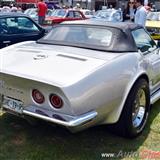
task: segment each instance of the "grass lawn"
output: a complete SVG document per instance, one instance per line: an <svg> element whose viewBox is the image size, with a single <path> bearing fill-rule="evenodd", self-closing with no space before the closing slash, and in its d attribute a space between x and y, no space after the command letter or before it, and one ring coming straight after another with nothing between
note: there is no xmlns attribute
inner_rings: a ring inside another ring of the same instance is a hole
<svg viewBox="0 0 160 160"><path fill-rule="evenodd" d="M151 156L147 159L157 158L157 160L160 159L160 100L153 107L150 115L149 122L145 130L142 135L136 138L131 140L122 138L114 135L108 132L104 126L91 128L87 130L74 134L71 133L65 129L57 126L53 126L46 123L41 123L35 127L34 127L29 124L23 119L6 114L0 114L0 160L89 160L122 159L126 160L136 159L140 159L144 153ZM119 159L114 157L106 158L102 157L102 153L110 153L115 155L119 154Z"/></svg>

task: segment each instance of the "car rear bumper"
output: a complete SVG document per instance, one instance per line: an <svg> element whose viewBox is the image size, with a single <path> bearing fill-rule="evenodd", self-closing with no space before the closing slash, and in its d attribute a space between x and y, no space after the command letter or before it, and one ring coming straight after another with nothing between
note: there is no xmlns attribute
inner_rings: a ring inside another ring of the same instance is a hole
<svg viewBox="0 0 160 160"><path fill-rule="evenodd" d="M46 110L45 108L39 107L33 105L22 107L21 108L21 109L17 111L17 110L11 107L9 107L7 100L11 98L8 98L0 94L0 108L5 111L9 113L17 115L22 117L26 115L29 116L43 120L54 123L60 125L61 125L68 128L75 128L83 126L81 125L87 124L91 121L96 118L98 114L97 112L92 110L80 115L70 115L63 113L57 112L59 111ZM17 102L19 100L16 100L12 99L12 100Z"/></svg>
<svg viewBox="0 0 160 160"><path fill-rule="evenodd" d="M73 116L57 112L50 111L45 109L34 106L28 106L24 108L23 109L21 113L19 113L9 109L5 105L1 104L2 109L7 112L10 113L20 116L25 116L25 115L29 116L43 120L54 123L55 124L61 125L65 127L72 128L81 126L88 123L89 122L96 118L98 114L96 111L91 111L77 116Z"/></svg>
<svg viewBox="0 0 160 160"><path fill-rule="evenodd" d="M37 118L50 122L60 125L67 127L76 127L86 123L92 120L97 116L97 112L95 111L91 111L81 115L77 116L71 116L60 114L53 114L55 115L51 117L48 115L46 115L42 113L42 114L34 112L24 109L23 112L24 115L26 115Z"/></svg>

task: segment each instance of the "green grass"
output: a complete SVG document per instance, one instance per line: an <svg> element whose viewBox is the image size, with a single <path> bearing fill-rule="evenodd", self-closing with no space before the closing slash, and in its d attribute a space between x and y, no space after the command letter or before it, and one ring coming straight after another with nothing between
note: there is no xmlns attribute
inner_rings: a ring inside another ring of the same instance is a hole
<svg viewBox="0 0 160 160"><path fill-rule="evenodd" d="M34 127L29 124L23 119L7 114L0 114L0 160L95 160L116 159L118 158L102 158L101 153L113 153L117 154L121 152L122 154L118 159L128 159L126 160L135 159L140 159L140 156L130 157L124 154L131 152L136 154L138 153L142 153L143 150L154 151L160 151L160 101L154 105L151 111L149 121L146 128L142 135L136 138L131 140L122 138L114 135L110 133L106 130L105 126L96 127L74 134L63 128L57 126L53 126L46 123L40 123L38 126Z"/></svg>

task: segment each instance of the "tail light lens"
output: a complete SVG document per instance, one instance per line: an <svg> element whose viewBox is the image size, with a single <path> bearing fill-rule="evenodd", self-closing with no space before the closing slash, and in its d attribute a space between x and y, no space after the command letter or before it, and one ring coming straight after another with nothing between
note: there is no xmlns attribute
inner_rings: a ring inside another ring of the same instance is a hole
<svg viewBox="0 0 160 160"><path fill-rule="evenodd" d="M39 104L42 104L45 100L45 99L43 95L39 90L35 89L33 90L32 91L32 96L35 102Z"/></svg>
<svg viewBox="0 0 160 160"><path fill-rule="evenodd" d="M61 98L57 95L53 94L51 94L50 97L50 102L53 107L58 109L62 107L63 106L63 102Z"/></svg>

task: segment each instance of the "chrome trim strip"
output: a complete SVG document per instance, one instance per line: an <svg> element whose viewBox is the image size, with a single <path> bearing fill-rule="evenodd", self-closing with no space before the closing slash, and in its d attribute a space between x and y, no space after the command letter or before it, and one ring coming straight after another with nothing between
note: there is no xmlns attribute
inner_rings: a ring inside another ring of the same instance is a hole
<svg viewBox="0 0 160 160"><path fill-rule="evenodd" d="M73 59L83 61L87 61L87 59L76 57L66 55L60 54L56 55L61 57Z"/></svg>
<svg viewBox="0 0 160 160"><path fill-rule="evenodd" d="M160 88L158 91L151 96L151 104L153 104L160 99Z"/></svg>
<svg viewBox="0 0 160 160"><path fill-rule="evenodd" d="M62 120L60 120L53 118L42 115L28 111L29 110L23 110L23 113L27 115L35 117L41 119L51 122L61 125L68 127L75 127L83 124L86 123L91 120L95 118L98 114L96 111L92 111L76 117L72 120L67 122Z"/></svg>

